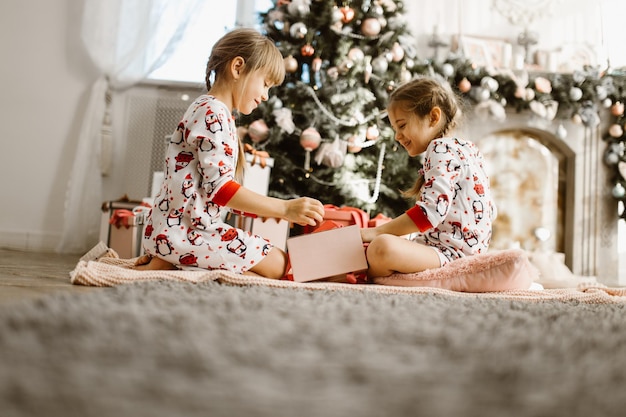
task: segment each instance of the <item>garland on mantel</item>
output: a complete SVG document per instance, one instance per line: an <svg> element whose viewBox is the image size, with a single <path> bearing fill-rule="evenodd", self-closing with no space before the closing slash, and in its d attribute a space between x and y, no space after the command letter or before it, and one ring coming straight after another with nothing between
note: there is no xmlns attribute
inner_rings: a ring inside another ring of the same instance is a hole
<svg viewBox="0 0 626 417"><path fill-rule="evenodd" d="M611 195L622 204L620 217L626 219L626 139L626 116L624 112L626 100L626 77L621 73L609 70L601 71L596 68L585 68L569 73L549 73L524 70L492 69L476 66L467 57L451 56L442 62L424 61L420 72L442 77L456 87L463 97L471 100L475 112L479 115L501 121L506 118L506 107L512 108L519 112L530 111L537 117L552 122L557 122L558 127L555 134L564 140L567 135L565 128L557 121L567 119L590 128L597 128L601 121L601 114L605 112L612 117L608 129L602 136L606 146L603 156L603 161L611 170Z"/></svg>

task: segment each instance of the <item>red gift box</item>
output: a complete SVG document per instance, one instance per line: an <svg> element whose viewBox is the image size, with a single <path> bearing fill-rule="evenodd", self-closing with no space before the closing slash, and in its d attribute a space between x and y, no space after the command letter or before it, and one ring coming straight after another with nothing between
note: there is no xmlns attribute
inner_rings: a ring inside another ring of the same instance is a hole
<svg viewBox="0 0 626 417"><path fill-rule="evenodd" d="M355 207L345 206L340 207L329 204L325 204L324 207L325 212L324 217L324 221L331 221L340 226L345 226L356 225L362 228L368 227L369 215L364 211ZM311 233L317 230L318 226L314 227L310 226L306 226L302 229L304 233Z"/></svg>
<svg viewBox="0 0 626 417"><path fill-rule="evenodd" d="M392 219L386 216L381 213L378 214L378 215L368 221L368 227L372 228L377 227L388 222L392 220Z"/></svg>
<svg viewBox="0 0 626 417"><path fill-rule="evenodd" d="M128 200L126 197L116 201L107 201L102 204L102 215L100 233L100 240L110 248L116 251L119 256L126 259L137 257L143 254L142 240L145 224L145 218L150 208L141 202Z"/></svg>

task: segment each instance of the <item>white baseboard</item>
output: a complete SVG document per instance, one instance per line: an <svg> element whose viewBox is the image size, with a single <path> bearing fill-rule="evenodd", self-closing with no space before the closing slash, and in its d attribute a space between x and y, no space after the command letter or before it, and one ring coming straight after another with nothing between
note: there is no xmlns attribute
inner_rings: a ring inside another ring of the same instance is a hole
<svg viewBox="0 0 626 417"><path fill-rule="evenodd" d="M6 249L17 250L32 252L47 252L52 253L56 252L58 243L60 240L60 233L40 232L24 232L8 231L0 231L0 248Z"/></svg>

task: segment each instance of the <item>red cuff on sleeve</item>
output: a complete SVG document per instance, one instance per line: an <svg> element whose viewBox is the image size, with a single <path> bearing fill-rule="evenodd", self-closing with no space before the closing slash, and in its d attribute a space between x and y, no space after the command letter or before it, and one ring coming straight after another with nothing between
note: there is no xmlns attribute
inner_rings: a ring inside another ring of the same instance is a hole
<svg viewBox="0 0 626 417"><path fill-rule="evenodd" d="M421 232L431 229L433 227L429 221L426 215L420 206L415 205L415 206L406 211L406 213L409 217L415 224Z"/></svg>
<svg viewBox="0 0 626 417"><path fill-rule="evenodd" d="M221 206L225 206L239 189L241 185L234 181L230 181L222 186L218 191L214 197L213 202Z"/></svg>

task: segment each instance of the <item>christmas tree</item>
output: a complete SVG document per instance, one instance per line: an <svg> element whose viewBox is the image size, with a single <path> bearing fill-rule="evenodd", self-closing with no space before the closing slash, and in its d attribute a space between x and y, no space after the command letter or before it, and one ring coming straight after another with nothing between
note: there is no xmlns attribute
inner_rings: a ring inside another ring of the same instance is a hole
<svg viewBox="0 0 626 417"><path fill-rule="evenodd" d="M273 8L259 15L264 32L273 39L285 58L286 78L283 84L272 89L270 99L250 115L239 119L240 131L244 140L258 150L266 151L275 160L268 195L283 198L311 196L327 204L346 205L361 208L374 217L378 212L393 218L414 204L401 197L400 190L411 188L421 164L418 159L409 159L405 151L395 143L385 112L389 92L397 85L412 78L418 66L414 40L403 19L403 4L401 0L275 0Z"/></svg>

